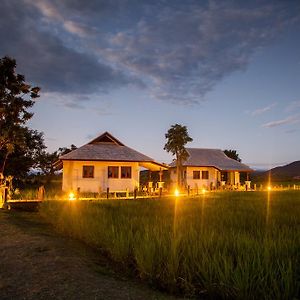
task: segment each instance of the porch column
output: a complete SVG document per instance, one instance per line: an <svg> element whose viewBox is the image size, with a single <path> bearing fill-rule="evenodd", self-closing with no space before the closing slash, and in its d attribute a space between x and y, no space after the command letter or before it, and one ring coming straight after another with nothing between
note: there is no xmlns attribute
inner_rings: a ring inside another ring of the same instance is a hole
<svg viewBox="0 0 300 300"><path fill-rule="evenodd" d="M234 184L240 184L240 173L238 172L234 172Z"/></svg>
<svg viewBox="0 0 300 300"><path fill-rule="evenodd" d="M228 182L230 185L234 185L235 184L234 181L235 177L234 179L234 172L228 172Z"/></svg>
<svg viewBox="0 0 300 300"><path fill-rule="evenodd" d="M161 168L160 167L159 176L159 181L162 182L163 172Z"/></svg>

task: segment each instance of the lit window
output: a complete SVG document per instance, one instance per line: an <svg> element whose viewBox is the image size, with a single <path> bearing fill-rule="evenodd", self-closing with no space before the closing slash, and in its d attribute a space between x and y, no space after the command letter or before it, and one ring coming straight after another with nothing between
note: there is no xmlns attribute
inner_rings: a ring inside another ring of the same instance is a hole
<svg viewBox="0 0 300 300"><path fill-rule="evenodd" d="M131 167L121 167L121 178L131 178Z"/></svg>
<svg viewBox="0 0 300 300"><path fill-rule="evenodd" d="M108 169L108 178L119 178L119 167L117 166L109 166Z"/></svg>
<svg viewBox="0 0 300 300"><path fill-rule="evenodd" d="M202 179L209 179L209 172L207 171L202 171Z"/></svg>
<svg viewBox="0 0 300 300"><path fill-rule="evenodd" d="M83 176L81 177L86 178L94 178L94 166L83 166L83 174L82 172Z"/></svg>
<svg viewBox="0 0 300 300"><path fill-rule="evenodd" d="M193 171L193 179L200 179L200 171Z"/></svg>

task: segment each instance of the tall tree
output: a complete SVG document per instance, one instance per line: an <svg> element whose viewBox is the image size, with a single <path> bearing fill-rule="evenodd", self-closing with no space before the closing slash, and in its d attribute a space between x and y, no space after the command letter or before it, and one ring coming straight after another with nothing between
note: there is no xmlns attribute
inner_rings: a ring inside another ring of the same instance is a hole
<svg viewBox="0 0 300 300"><path fill-rule="evenodd" d="M231 158L239 162L241 162L241 160L239 156L239 155L236 150L227 150L227 149L223 151L226 155L227 156L230 158Z"/></svg>
<svg viewBox="0 0 300 300"><path fill-rule="evenodd" d="M171 127L165 135L165 137L167 140L166 144L165 144L164 148L167 152L171 152L176 158L177 183L177 187L181 187L182 185L182 165L183 161L187 159L188 155L188 154L185 148L185 145L189 142L193 141L193 139L189 136L188 132L187 127L179 124L176 124L171 126Z"/></svg>
<svg viewBox="0 0 300 300"><path fill-rule="evenodd" d="M26 152L25 156L28 155L28 148L30 148L30 142L35 143L36 142L42 146L43 142L42 135L35 131L30 130L25 124L34 114L28 110L33 106L35 98L39 97L39 93L40 89L37 87L32 87L25 82L25 76L16 73L16 61L9 57L5 57L0 60L0 172L4 174L5 167L8 159L11 154L18 151L22 152Z"/></svg>

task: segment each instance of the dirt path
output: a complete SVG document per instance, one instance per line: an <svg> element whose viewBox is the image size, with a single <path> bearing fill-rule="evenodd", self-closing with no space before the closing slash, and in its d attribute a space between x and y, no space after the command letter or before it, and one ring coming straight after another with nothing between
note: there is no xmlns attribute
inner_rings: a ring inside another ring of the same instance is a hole
<svg viewBox="0 0 300 300"><path fill-rule="evenodd" d="M51 227L43 221L37 213L13 212L0 211L0 299L173 299L128 278L121 278L120 273L114 271L107 264L105 259L100 257L94 250L79 242L57 235Z"/></svg>

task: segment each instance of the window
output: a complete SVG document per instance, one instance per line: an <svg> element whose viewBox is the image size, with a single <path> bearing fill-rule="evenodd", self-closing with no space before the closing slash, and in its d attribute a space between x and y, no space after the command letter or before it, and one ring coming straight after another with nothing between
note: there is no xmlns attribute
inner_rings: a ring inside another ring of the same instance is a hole
<svg viewBox="0 0 300 300"><path fill-rule="evenodd" d="M83 166L83 178L94 178L94 166Z"/></svg>
<svg viewBox="0 0 300 300"><path fill-rule="evenodd" d="M119 178L119 167L117 166L109 166L108 169L108 178Z"/></svg>
<svg viewBox="0 0 300 300"><path fill-rule="evenodd" d="M200 171L193 171L193 179L200 179Z"/></svg>
<svg viewBox="0 0 300 300"><path fill-rule="evenodd" d="M209 179L209 172L207 171L202 171L202 179Z"/></svg>
<svg viewBox="0 0 300 300"><path fill-rule="evenodd" d="M121 178L131 178L131 167L121 167Z"/></svg>

